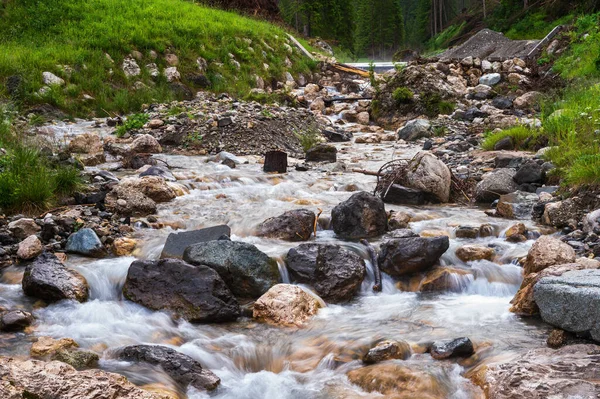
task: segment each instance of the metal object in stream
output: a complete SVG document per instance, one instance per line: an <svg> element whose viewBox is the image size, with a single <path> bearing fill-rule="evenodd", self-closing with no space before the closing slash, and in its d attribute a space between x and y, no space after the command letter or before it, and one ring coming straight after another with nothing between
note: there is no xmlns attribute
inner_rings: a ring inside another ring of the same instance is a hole
<svg viewBox="0 0 600 399"><path fill-rule="evenodd" d="M366 248L371 260L372 265L374 270L375 280L374 284L372 288L374 292L382 292L381 272L379 268L377 254L374 247L365 239L361 239L360 242L361 244L365 245Z"/></svg>

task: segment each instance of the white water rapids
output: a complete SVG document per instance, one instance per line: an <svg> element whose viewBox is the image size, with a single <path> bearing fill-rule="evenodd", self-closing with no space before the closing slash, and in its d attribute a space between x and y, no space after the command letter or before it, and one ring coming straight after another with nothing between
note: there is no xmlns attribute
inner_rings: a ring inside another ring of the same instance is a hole
<svg viewBox="0 0 600 399"><path fill-rule="evenodd" d="M546 328L536 323L522 320L509 312L509 303L521 283L521 268L510 262L526 254L533 241L515 244L506 242L502 236L476 239L456 239L453 232L457 226L491 223L501 232L515 222L489 218L479 209L448 205L414 208L386 205L387 210L412 210L423 219L409 226L417 232L434 229L447 231L451 237L451 247L441 259L442 264L473 269L474 275L455 276L455 286L460 288L460 293L409 293L400 291L390 276L383 276L383 293L374 293L371 288L374 278L371 268L358 296L348 304L326 306L302 329L279 328L244 319L228 324L194 325L184 321L174 321L165 313L152 311L123 299L121 289L133 257L92 260L70 256L67 264L85 276L90 285L91 295L89 302L62 301L45 307L36 307L35 301L23 296L18 279L19 268L8 268L0 283L0 305L32 309L36 319L35 336L72 337L83 348L97 351L101 356L100 368L124 374L139 386L158 383L168 388L175 385L159 369L117 361L112 356L113 350L123 345L149 343L168 345L194 358L221 378L222 385L210 395L192 390L179 394L190 398L283 399L385 397L363 391L349 382L345 373L362 365L358 353L378 339L396 339L415 344L436 340L466 336L474 342L481 361L497 356L510 356L544 344ZM282 257L296 244L255 237L251 234L258 223L291 209L307 208L328 215L333 207L353 194L353 190L373 191L376 178L351 172L331 171L331 165L305 172L292 171L285 175L265 175L256 157L242 157L250 162L233 168L207 161L206 157L163 156L172 169L191 189L191 193L159 206L158 221L193 229L228 223L235 239L250 242L272 257ZM462 374L471 364L434 360L427 354L415 354L404 363L433 375L449 398L462 399L478 397L479 393ZM417 149L392 143L377 144L338 144L338 159L346 162L348 168L376 170L393 156L411 157ZM157 259L167 236L173 229L169 227L159 230L137 228L138 249L134 255L139 258ZM494 246L502 264L482 261L465 264L454 255L455 248L470 243ZM27 355L30 342L22 333L0 338L0 355ZM319 230L315 241L320 242L339 242L368 258L365 248L355 243L340 242L330 230Z"/></svg>

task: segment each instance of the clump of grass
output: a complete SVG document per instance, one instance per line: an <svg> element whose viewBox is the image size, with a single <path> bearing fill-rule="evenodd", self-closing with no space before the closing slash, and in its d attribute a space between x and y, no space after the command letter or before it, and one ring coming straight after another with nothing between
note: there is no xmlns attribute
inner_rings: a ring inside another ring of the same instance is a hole
<svg viewBox="0 0 600 399"><path fill-rule="evenodd" d="M561 76L568 79L581 78L600 77L600 13L580 16L575 22L573 30L569 33L571 41L571 45L568 51L555 62L554 69L561 74Z"/></svg>
<svg viewBox="0 0 600 399"><path fill-rule="evenodd" d="M397 105L405 104L409 103L413 100L414 96L414 94L409 88L405 87L402 86L397 88L393 91L392 96Z"/></svg>
<svg viewBox="0 0 600 399"><path fill-rule="evenodd" d="M426 92L420 94L420 101L423 108L423 111L427 116L434 117L438 116L440 114L451 114L455 108L455 104L451 102L443 100L440 94L435 92Z"/></svg>
<svg viewBox="0 0 600 399"><path fill-rule="evenodd" d="M490 132L486 134L481 146L484 150L489 151L493 150L496 144L501 140L507 137L511 137L515 149L524 150L529 149L528 145L534 142L536 137L539 135L539 131L533 129L526 126L517 126L494 133Z"/></svg>
<svg viewBox="0 0 600 399"><path fill-rule="evenodd" d="M115 133L119 138L124 136L128 132L131 130L138 129L142 128L148 121L149 119L148 115L143 113L138 114L134 114L129 116L125 122L116 129Z"/></svg>
<svg viewBox="0 0 600 399"><path fill-rule="evenodd" d="M305 152L309 151L309 150L322 142L322 136L317 126L312 125L307 127L307 129L300 132L295 132L295 135L299 140L302 147Z"/></svg>
<svg viewBox="0 0 600 399"><path fill-rule="evenodd" d="M600 154L590 154L588 155L581 155L576 158L565 172L564 177L564 183L572 185L592 185L596 186L600 185Z"/></svg>

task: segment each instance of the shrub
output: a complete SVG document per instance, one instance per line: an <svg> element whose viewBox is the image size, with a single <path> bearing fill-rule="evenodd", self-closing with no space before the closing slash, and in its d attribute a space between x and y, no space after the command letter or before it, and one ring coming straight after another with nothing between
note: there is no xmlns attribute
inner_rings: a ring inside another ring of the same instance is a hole
<svg viewBox="0 0 600 399"><path fill-rule="evenodd" d="M434 117L438 116L440 114L449 114L453 112L455 107L455 104L451 102L443 100L440 94L435 92L426 92L420 94L420 101L423 108L423 111L427 116Z"/></svg>
<svg viewBox="0 0 600 399"><path fill-rule="evenodd" d="M530 128L526 126L517 126L500 132L492 133L490 132L485 135L484 140L481 145L482 149L489 151L493 150L497 142L507 137L511 137L514 145L515 149L526 150L528 149L528 145L533 143L535 138L539 135L539 131Z"/></svg>
<svg viewBox="0 0 600 399"><path fill-rule="evenodd" d="M146 122L148 122L149 118L147 114L134 114L129 116L125 122L120 126L116 129L115 134L116 132L117 137L121 137L125 135L129 131L135 129L139 129L143 127Z"/></svg>
<svg viewBox="0 0 600 399"><path fill-rule="evenodd" d="M394 100L397 105L409 103L413 100L414 95L413 93L409 88L405 87L397 87L393 92L392 96Z"/></svg>
<svg viewBox="0 0 600 399"><path fill-rule="evenodd" d="M296 137L298 138L303 149L306 152L318 144L322 143L322 136L317 126L311 125L305 130L301 132L295 132Z"/></svg>

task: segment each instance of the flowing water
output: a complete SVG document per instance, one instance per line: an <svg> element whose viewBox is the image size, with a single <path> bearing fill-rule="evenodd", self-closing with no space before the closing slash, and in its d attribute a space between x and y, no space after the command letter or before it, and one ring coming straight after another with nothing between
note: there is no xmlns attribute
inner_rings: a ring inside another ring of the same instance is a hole
<svg viewBox="0 0 600 399"><path fill-rule="evenodd" d="M409 225L414 231L443 230L451 236L451 246L440 263L471 269L474 274L454 277L458 293L413 293L400 291L389 276L383 275L383 293L372 292L373 273L368 262L368 274L359 294L351 303L325 306L303 329L279 328L244 319L228 324L194 325L184 321L174 321L165 313L152 311L123 299L120 291L134 256L96 260L70 257L67 264L85 276L91 288L90 300L84 304L66 300L43 308L21 294L19 266L7 269L0 281L0 305L32 310L37 320L34 336L72 337L84 348L96 351L101 355L100 368L124 374L138 385L158 385L175 390L173 382L158 369L115 360L114 350L124 345L146 343L168 345L196 359L219 376L223 382L217 391L210 394L190 390L179 395L191 398L344 398L385 396L366 392L347 381L346 372L361 366L360 354L378 339L402 339L417 347L424 342L466 336L474 342L478 353L473 362L434 361L428 354L415 354L403 364L433 376L448 398L476 398L482 395L463 375L471 366L491 359L506 358L544 344L546 328L534 322L525 321L508 312L509 302L521 283L521 269L512 262L526 253L533 241L515 244L506 242L501 234L513 223L505 220L488 218L481 209L455 206L407 207L385 205L387 209L413 211L420 220ZM209 161L206 157L161 156L188 188L191 193L159 206L158 221L185 230L227 223L232 229L232 239L252 243L271 256L281 258L296 244L255 237L252 229L261 221L291 209L308 208L328 216L332 208L358 190L373 191L376 178L329 165L306 172L293 171L284 175L265 175L256 157L242 157L249 162L232 169ZM418 149L406 145L388 144L338 144L338 157L350 168L376 170L393 157L410 158ZM135 233L139 246L134 254L136 258L157 259L172 226L157 230L140 228ZM454 255L455 248L468 243L494 246L498 255L497 263L482 261L465 264ZM5 335L0 337L0 354L26 356L32 339L21 334ZM490 222L501 236L477 239L456 239L453 232L458 225L478 226ZM336 242L346 246L368 259L365 249L359 244L339 241L330 230L319 229L316 242ZM285 266L281 263L282 280L287 281Z"/></svg>

